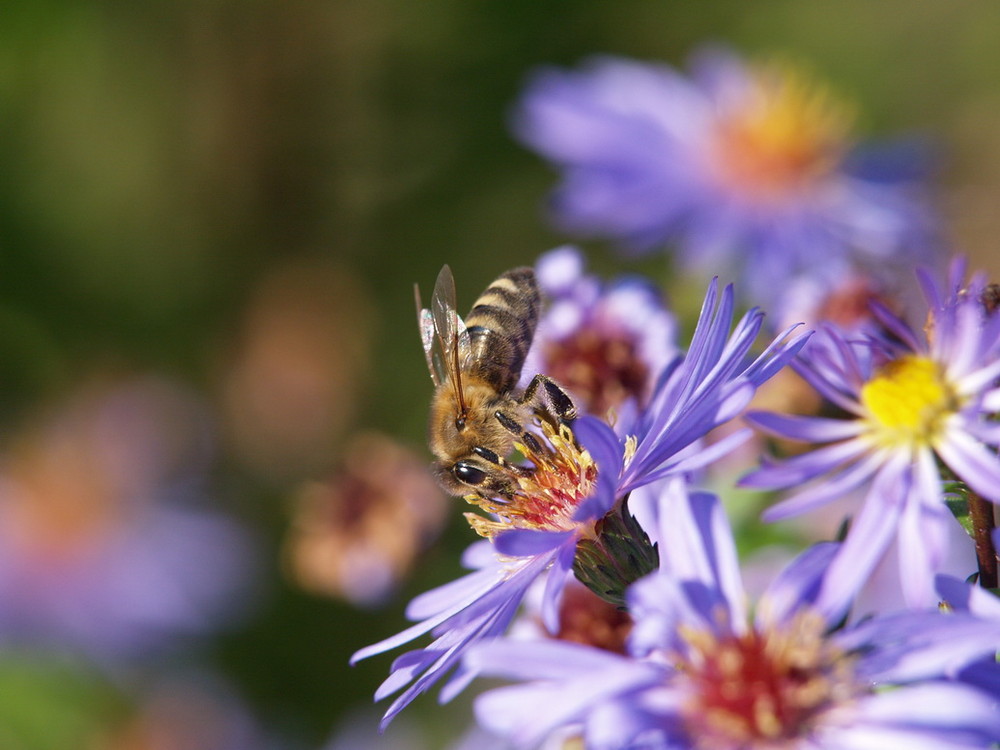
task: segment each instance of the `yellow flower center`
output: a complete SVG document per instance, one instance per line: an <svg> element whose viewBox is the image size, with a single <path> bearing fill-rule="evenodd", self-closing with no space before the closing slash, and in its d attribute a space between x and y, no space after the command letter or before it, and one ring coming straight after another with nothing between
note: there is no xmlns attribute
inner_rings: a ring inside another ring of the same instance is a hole
<svg viewBox="0 0 1000 750"><path fill-rule="evenodd" d="M572 517L579 503L589 496L597 480L597 467L589 453L578 445L569 426L561 425L557 428L543 420L540 425L546 441L537 441L536 450L524 444L516 444L517 449L531 461L535 469L524 474L513 472L511 477L516 487L510 497L485 499L476 495L467 495L466 500L499 517L498 521L473 513L465 514L472 528L482 536L491 537L502 531L514 528L565 531L580 529Z"/></svg>
<svg viewBox="0 0 1000 750"><path fill-rule="evenodd" d="M716 134L714 154L715 166L722 181L746 198L761 201L778 199L797 192L835 169L842 159L853 120L851 109L801 71L789 65L773 64L756 69L750 88L741 99L723 110Z"/></svg>
<svg viewBox="0 0 1000 750"><path fill-rule="evenodd" d="M945 420L960 408L960 399L945 378L941 366L930 359L910 355L890 362L882 367L873 378L864 385L861 391L861 402L868 414L869 434L879 445L887 447L908 446L933 446L942 433Z"/></svg>
<svg viewBox="0 0 1000 750"><path fill-rule="evenodd" d="M818 714L835 705L843 704L861 691L853 670L853 659L825 638L826 623L818 614L804 610L781 628L720 637L708 631L682 628L680 633L686 644L685 653L674 660L690 697L681 710L685 725L697 750L766 749L795 746L810 733Z"/></svg>

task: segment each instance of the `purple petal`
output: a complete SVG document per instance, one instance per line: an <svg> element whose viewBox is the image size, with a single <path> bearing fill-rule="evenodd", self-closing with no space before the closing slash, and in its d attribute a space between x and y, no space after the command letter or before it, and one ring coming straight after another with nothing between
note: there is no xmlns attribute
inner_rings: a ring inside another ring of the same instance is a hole
<svg viewBox="0 0 1000 750"><path fill-rule="evenodd" d="M951 608L960 611L967 611L984 618L1000 621L1000 598L978 586L972 585L951 576L939 575L935 579L936 589L940 596L942 601L946 602ZM1000 529L993 534L1000 537Z"/></svg>
<svg viewBox="0 0 1000 750"><path fill-rule="evenodd" d="M836 441L855 437L865 429L860 420L846 419L833 419L814 417L793 416L767 412L749 412L745 418L749 423L769 434L804 442L821 443Z"/></svg>
<svg viewBox="0 0 1000 750"><path fill-rule="evenodd" d="M463 576L453 581L418 595L411 600L406 609L406 617L412 621L423 620L475 598L481 595L483 590L489 587L491 582L499 581L503 576L503 569L497 561L494 554L494 568L487 570L483 570Z"/></svg>
<svg viewBox="0 0 1000 750"><path fill-rule="evenodd" d="M838 644L850 650L863 649L869 652L856 666L863 677L880 683L908 683L948 676L984 657L992 657L1000 646L1000 622L981 619L962 612L942 613L936 610L918 611L911 610L863 622L848 631L843 631L835 637Z"/></svg>
<svg viewBox="0 0 1000 750"><path fill-rule="evenodd" d="M496 550L500 555L519 558L536 556L551 552L562 545L575 536L575 531L556 532L544 530L528 529L511 529L499 533L494 539L494 545Z"/></svg>
<svg viewBox="0 0 1000 750"><path fill-rule="evenodd" d="M456 671L441 688L439 695L439 703L443 705L448 703L456 697L475 680L478 675L475 671L465 668L464 665L460 665Z"/></svg>
<svg viewBox="0 0 1000 750"><path fill-rule="evenodd" d="M909 498L901 518L898 533L898 553L900 570L905 573L902 577L902 586L905 602L915 608L932 606L938 602L933 583L934 575L940 570L947 553L949 536L949 528L953 521L950 513L941 501L940 481L934 460L929 451L923 451L917 466L917 483L913 496Z"/></svg>
<svg viewBox="0 0 1000 750"><path fill-rule="evenodd" d="M765 350L743 374L756 386L760 386L764 382L769 379L794 358L813 335L814 331L803 331L790 340L785 341L795 329L802 325L797 323L779 334L768 346Z"/></svg>
<svg viewBox="0 0 1000 750"><path fill-rule="evenodd" d="M942 682L938 683L902 687L873 694L858 703L858 719L862 722L868 722L901 728L933 730L973 731L985 738L995 739L1000 738L1000 714L997 710L996 699L964 685Z"/></svg>
<svg viewBox="0 0 1000 750"><path fill-rule="evenodd" d="M875 300L870 303L870 309L874 316L887 330L893 334L911 350L918 351L923 348L912 329L894 313L882 303Z"/></svg>
<svg viewBox="0 0 1000 750"><path fill-rule="evenodd" d="M656 711L644 710L636 696L626 695L624 699L607 701L597 705L590 711L585 724L585 736L589 747L607 750L629 747L634 747L633 743L637 737L645 733L654 737L664 733L664 721L663 714L668 712L659 704Z"/></svg>
<svg viewBox="0 0 1000 750"><path fill-rule="evenodd" d="M482 674L518 679L535 679L544 681L488 691L476 699L475 712L480 724L511 739L518 746L532 746L560 726L583 720L588 712L618 696L664 680L663 667L634 662L600 650L568 643L550 641L529 643L508 642L496 643L469 654L468 659Z"/></svg>
<svg viewBox="0 0 1000 750"><path fill-rule="evenodd" d="M622 472L624 450L622 445L614 431L604 423L597 419L589 416L582 416L573 425L574 434L579 442L590 454L592 458L597 464L601 473L618 477Z"/></svg>
<svg viewBox="0 0 1000 750"><path fill-rule="evenodd" d="M480 587L472 586L469 580L465 598L448 600L453 602L449 608L386 639L361 649L354 653L350 659L351 666L368 657L390 650L406 643L428 632L466 607L480 599L501 582L494 571L482 571L467 575L465 579L475 579Z"/></svg>
<svg viewBox="0 0 1000 750"><path fill-rule="evenodd" d="M793 486L818 477L871 451L870 445L861 440L849 440L844 442L829 445L801 455L779 462L770 463L750 472L740 480L739 486L759 489L780 489Z"/></svg>
<svg viewBox="0 0 1000 750"><path fill-rule="evenodd" d="M935 449L937 453L952 470L975 491L995 503L1000 503L1000 461L995 453L988 450L982 445L958 429L951 429Z"/></svg>
<svg viewBox="0 0 1000 750"><path fill-rule="evenodd" d="M745 597L734 539L723 509L717 497L709 493L684 493L682 482L675 482L664 498L671 506L661 511L659 534L662 543L660 548L661 566L679 581L700 583L710 591L721 590L729 621L738 629L747 620L743 608Z"/></svg>
<svg viewBox="0 0 1000 750"><path fill-rule="evenodd" d="M1000 411L1000 389L993 389L982 399L982 408L989 412L996 412Z"/></svg>
<svg viewBox="0 0 1000 750"><path fill-rule="evenodd" d="M930 733L925 730L909 730L866 724L859 724L855 726L839 727L831 731L824 731L822 749L830 748L836 750L895 750L896 748L908 750L980 750L986 746L981 743L971 744L960 737L956 737L953 743L937 733Z"/></svg>
<svg viewBox="0 0 1000 750"><path fill-rule="evenodd" d="M475 711L478 722L483 726L510 739L517 747L533 747L557 728L583 721L591 710L618 695L647 686L663 676L646 665L628 663L617 669L607 669L571 683L534 683L491 690L479 696L475 702Z"/></svg>
<svg viewBox="0 0 1000 750"><path fill-rule="evenodd" d="M542 600L542 614L543 624L550 633L558 633L560 628L560 620L559 607L562 593L572 571L575 555L575 542L563 546L559 551L551 568L549 569Z"/></svg>
<svg viewBox="0 0 1000 750"><path fill-rule="evenodd" d="M755 386L747 380L741 378L726 384L727 385L721 392L721 397L713 419L715 424L722 424L740 415L752 400L756 390Z"/></svg>
<svg viewBox="0 0 1000 750"><path fill-rule="evenodd" d="M694 445L674 455L674 459L657 468L641 472L636 472L637 476L630 482L624 482L620 492L623 494L643 485L663 479L673 475L682 475L700 470L725 456L746 442L753 434L748 428L731 434L706 447Z"/></svg>
<svg viewBox="0 0 1000 750"><path fill-rule="evenodd" d="M618 668L628 662L620 655L570 642L557 640L517 641L504 639L485 644L469 651L465 658L467 664L486 675L512 680L567 680L608 669Z"/></svg>
<svg viewBox="0 0 1000 750"><path fill-rule="evenodd" d="M880 471L885 460L883 456L877 454L867 457L847 470L827 478L823 483L814 484L769 508L762 513L762 518L767 521L777 521L805 512L844 495L867 480L874 474Z"/></svg>
<svg viewBox="0 0 1000 750"><path fill-rule="evenodd" d="M830 622L836 621L845 611L884 553L896 530L897 522L903 508L902 488L898 486L902 472L899 467L886 467L880 472L866 497L861 511L854 521L846 539L830 565L817 601L817 608L826 614Z"/></svg>
<svg viewBox="0 0 1000 750"><path fill-rule="evenodd" d="M761 597L756 612L755 619L759 627L764 628L785 622L805 605L811 605L818 597L824 577L840 545L832 543L821 543L808 548L780 572Z"/></svg>
<svg viewBox="0 0 1000 750"><path fill-rule="evenodd" d="M976 394L993 385L1000 374L1000 360L996 360L959 378L956 384L958 389L962 392L970 394ZM950 370L955 364L950 361L946 363ZM960 372L957 367L953 368ZM976 361L980 358L976 356Z"/></svg>
<svg viewBox="0 0 1000 750"><path fill-rule="evenodd" d="M723 600L717 588L691 582L685 585L668 571L652 573L634 584L627 590L628 609L634 620L634 626L628 637L628 650L633 656L644 657L652 653L679 649L678 627L683 624L699 630L714 630L720 625L716 613L729 610L729 603Z"/></svg>

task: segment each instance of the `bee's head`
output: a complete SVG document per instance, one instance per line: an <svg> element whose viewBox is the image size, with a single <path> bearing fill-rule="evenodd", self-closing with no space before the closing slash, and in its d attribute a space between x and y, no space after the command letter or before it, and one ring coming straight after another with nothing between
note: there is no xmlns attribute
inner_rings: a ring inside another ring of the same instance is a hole
<svg viewBox="0 0 1000 750"><path fill-rule="evenodd" d="M435 474L442 487L452 495L461 496L476 494L485 497L505 496L510 491L511 480L503 469L476 456L472 455L449 464L442 462L435 464Z"/></svg>

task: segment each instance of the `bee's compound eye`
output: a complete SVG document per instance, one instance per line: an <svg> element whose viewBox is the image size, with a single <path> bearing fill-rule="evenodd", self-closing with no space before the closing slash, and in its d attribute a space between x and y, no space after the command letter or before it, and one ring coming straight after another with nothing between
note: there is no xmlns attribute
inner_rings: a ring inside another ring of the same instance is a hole
<svg viewBox="0 0 1000 750"><path fill-rule="evenodd" d="M487 474L483 471L472 464L463 461L455 464L453 468L453 472L456 478L463 483L475 486L481 485L487 479Z"/></svg>

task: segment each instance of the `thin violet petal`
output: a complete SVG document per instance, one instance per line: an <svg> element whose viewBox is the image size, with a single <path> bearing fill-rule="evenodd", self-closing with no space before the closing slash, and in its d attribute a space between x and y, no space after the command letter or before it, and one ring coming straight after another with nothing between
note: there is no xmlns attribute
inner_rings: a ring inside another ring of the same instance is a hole
<svg viewBox="0 0 1000 750"><path fill-rule="evenodd" d="M768 434L804 442L821 443L833 442L855 437L864 431L864 425L858 420L836 419L784 415L770 412L749 412L745 418L750 424Z"/></svg>
<svg viewBox="0 0 1000 750"><path fill-rule="evenodd" d="M820 543L811 547L799 555L796 559L780 572L761 597L755 615L755 620L759 628L765 628L783 623L795 614L805 604L812 604L819 595L823 580L840 546L834 543Z"/></svg>
<svg viewBox="0 0 1000 750"><path fill-rule="evenodd" d="M601 473L617 476L621 473L623 461L623 447L618 437L611 428L599 420L588 416L584 416L575 421L573 427L574 435L582 446L589 452L598 465Z"/></svg>
<svg viewBox="0 0 1000 750"><path fill-rule="evenodd" d="M848 608L861 586L869 577L895 533L898 519L902 511L902 499L890 500L890 491L899 492L898 488L887 487L901 472L897 469L891 472L883 470L866 497L861 511L855 519L846 539L828 569L816 606L832 622L837 620Z"/></svg>
<svg viewBox="0 0 1000 750"><path fill-rule="evenodd" d="M529 557L546 554L554 551L575 535L573 531L558 532L536 529L510 529L499 533L494 539L494 546L499 554L508 557Z"/></svg>
<svg viewBox="0 0 1000 750"><path fill-rule="evenodd" d="M809 480L817 478L870 452L870 445L865 441L856 439L824 446L813 451L780 462L770 463L750 472L739 481L740 486L763 489L780 489L797 485Z"/></svg>
<svg viewBox="0 0 1000 750"><path fill-rule="evenodd" d="M477 571L414 597L407 606L406 617L413 621L423 620L468 602L481 596L483 591L493 582L498 582L503 576L503 568L497 564L494 568Z"/></svg>
<svg viewBox="0 0 1000 750"><path fill-rule="evenodd" d="M575 543L563 544L554 559L554 563L547 573L542 603L542 616L543 624L550 633L558 633L560 629L560 617L559 606L563 590L572 572L575 555Z"/></svg>
<svg viewBox="0 0 1000 750"><path fill-rule="evenodd" d="M899 566L901 571L905 571L901 582L905 601L911 607L929 607L937 604L937 595L933 585L934 574L938 572L943 564L948 546L949 528L953 520L947 509L942 505L934 507L919 503L915 498L907 502L897 531Z"/></svg>
<svg viewBox="0 0 1000 750"><path fill-rule="evenodd" d="M880 471L880 467L886 459L878 453L865 458L846 470L827 478L824 482L814 484L765 510L762 514L762 519L769 522L781 520L803 513L839 498L859 486Z"/></svg>
<svg viewBox="0 0 1000 750"><path fill-rule="evenodd" d="M655 469L647 469L641 473L637 472L638 476L633 483L628 481L623 482L622 494L629 492L639 486L654 482L668 477L697 471L708 466L724 457L743 444L752 436L752 431L745 429L731 434L711 445L700 450L685 451L676 455L676 461L669 461L665 464Z"/></svg>
<svg viewBox="0 0 1000 750"><path fill-rule="evenodd" d="M943 440L935 447L942 460L964 481L976 492L995 503L1000 503L1000 460L995 453L988 450L982 445L959 430L954 429L949 431Z"/></svg>
<svg viewBox="0 0 1000 750"><path fill-rule="evenodd" d="M996 699L963 685L952 683L938 682L930 684L906 686L873 694L858 704L859 720L900 727L938 729L960 729L973 728L991 733L994 737L1000 735L1000 713L996 706Z"/></svg>

